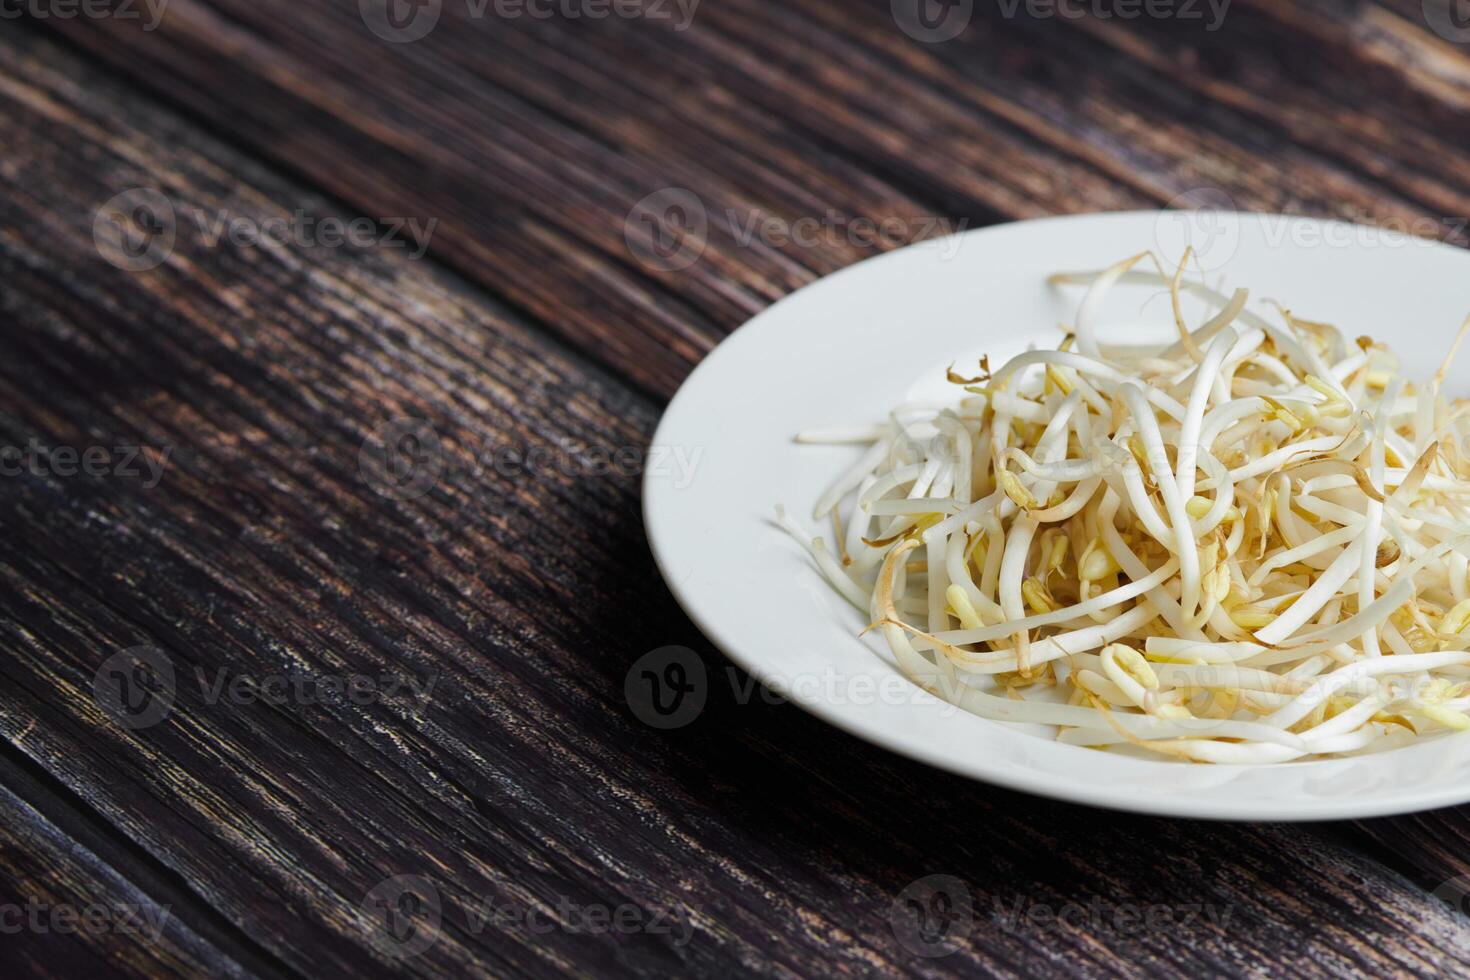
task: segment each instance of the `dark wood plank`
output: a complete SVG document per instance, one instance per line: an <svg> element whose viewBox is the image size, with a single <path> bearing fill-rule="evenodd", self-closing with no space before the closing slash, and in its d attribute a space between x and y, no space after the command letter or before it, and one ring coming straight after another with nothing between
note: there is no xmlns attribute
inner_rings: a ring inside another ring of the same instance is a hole
<svg viewBox="0 0 1470 980"><path fill-rule="evenodd" d="M172 974L211 972L220 976L247 976L229 958L180 928L167 906L157 904L96 862L17 798L0 787L0 874L20 888L7 888L1 908L6 964L25 975L80 975L97 971L140 977L154 975L161 969Z"/></svg>
<svg viewBox="0 0 1470 980"><path fill-rule="evenodd" d="M592 878L581 855L542 855L532 843L543 801L507 799L536 772L556 783L577 751L518 756L516 740L479 741L494 714L538 742L535 699L513 679L517 671L562 673L548 698L586 699L563 654L522 655L562 629L530 611L564 602L568 557L589 550L607 556L637 546L636 528L609 519L634 505L632 478L600 481L565 511L541 514L540 505L577 485L554 472L509 481L470 472L471 456L485 445L556 450L574 440L611 448L645 440L652 410L453 288L408 267L293 250L207 249L183 234L173 262L143 276L108 269L90 243L95 209L115 191L141 183L164 188L177 204L262 218L286 213L247 179L260 173L170 124L93 98L45 55L24 58L7 49L7 137L14 169L6 181L6 311L27 324L7 337L5 443L171 446L176 452L162 493L133 482L8 481L4 525L24 538L2 572L6 629L14 643L62 654L60 662L32 661L7 683L4 728L36 760L184 876L200 895L302 972L363 971L375 962L358 905L375 881L402 870L461 869L481 894L524 906L539 894L634 898L646 883ZM322 674L404 672L442 685L432 713L402 697L341 719L341 710L201 705L199 686L184 682L195 710L147 739L109 726L91 699L91 677L112 650L150 640L166 645L185 678L195 669L271 674L306 669ZM358 446L375 423L417 413L437 426L462 472L427 502L391 517L392 531L365 531L387 505L358 474ZM529 948L526 936L471 952L458 942L440 942L427 964L525 972L539 959L566 961L579 937L565 933ZM680 963L679 950L651 937L601 945L607 961ZM534 526L547 548L535 551L516 529ZM495 802L493 820L476 813L478 795ZM464 790L452 772L463 765L477 778ZM581 624L574 639L590 644L596 627Z"/></svg>
<svg viewBox="0 0 1470 980"><path fill-rule="evenodd" d="M750 221L769 215L787 223L833 214L901 219L910 233L1057 212L1157 205L1205 188L1225 193L1242 208L1337 215L1429 230L1460 241L1470 205L1470 165L1464 161L1464 101L1422 64L1426 45L1392 49L1383 11L1293 13L1277 4L1235 3L1217 33L1196 22L1007 18L981 3L967 32L949 44L917 44L896 27L887 2L775 4L750 0L702 6L687 31L663 20L471 17L468 4L446 3L439 28L414 44L387 44L367 30L353 5L174 0L159 31L108 19L52 23L160 95L369 213L439 218L434 253L541 319L647 390L664 396L711 344L773 298L882 247L831 236L809 247L749 239ZM667 186L691 189L710 217L709 244L698 264L674 272L644 266L627 244L627 219L638 200Z"/></svg>
<svg viewBox="0 0 1470 980"><path fill-rule="evenodd" d="M251 940L219 922L163 871L95 822L95 815L56 795L45 780L0 756L0 878L7 882L0 894L0 958L14 975L122 975L146 977L170 974L225 977L282 976L275 963L259 955Z"/></svg>
<svg viewBox="0 0 1470 980"><path fill-rule="evenodd" d="M1413 885L1354 850L1333 828L1231 827L1126 817L1037 801L940 774L855 742L790 708L747 698L661 590L640 539L635 476L475 470L481 449L644 448L658 408L459 280L392 250L212 247L190 232L158 268L130 275L102 261L92 239L98 205L131 186L158 187L178 208L249 217L340 213L176 118L113 92L103 77L24 31L0 39L0 264L7 329L0 364L0 444L142 445L171 453L163 481L30 475L5 481L0 499L0 626L10 655L0 661L0 730L22 756L177 878L200 906L258 944L258 957L309 976L338 971L730 975L1183 972L1335 974L1470 968L1470 929ZM435 687L425 703L397 695L367 705L210 703L194 674L408 674ZM623 678L637 655L672 642L699 646L714 678L710 705L692 726L670 734L644 727L623 703ZM430 493L408 500L385 499L363 480L358 453L375 425L406 414L426 419L443 439L446 472ZM117 651L143 642L163 649L178 671L177 700L165 721L137 731L117 726L92 696L97 670ZM394 964L361 903L382 880L403 873L431 878L445 909L442 936L417 958ZM895 937L892 908L912 882L936 873L962 882L975 914L949 957L925 959ZM530 910L569 906L671 911L675 929L614 934L531 929ZM507 911L479 927L472 915L485 898ZM21 865L19 880L47 880L45 871Z"/></svg>

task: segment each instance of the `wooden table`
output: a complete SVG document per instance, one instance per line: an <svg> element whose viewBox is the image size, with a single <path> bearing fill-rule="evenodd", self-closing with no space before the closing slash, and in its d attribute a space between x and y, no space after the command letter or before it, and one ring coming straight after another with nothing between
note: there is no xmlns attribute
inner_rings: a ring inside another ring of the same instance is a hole
<svg viewBox="0 0 1470 980"><path fill-rule="evenodd" d="M933 6L924 20L906 0L720 0L618 5L445 1L386 17L380 0L171 0L62 19L64 0L35 0L0 33L0 531L0 870L0 961L7 975L617 975L1332 974L1470 971L1468 923L1432 894L1470 869L1470 811L1317 826L1230 826L1141 818L1050 803L947 776L842 735L793 708L754 696L678 610L655 571L640 526L638 476L661 406L710 347L754 313L812 279L929 231L1072 211L1149 207L1223 193L1238 206L1408 224L1462 242L1470 209L1470 58L1431 29L1420 2L1233 2L1223 22L1174 17L1043 16L1051 7L982 3L952 40L967 3ZM690 647L718 678L698 719L674 731L644 725L624 698L630 664L669 644Z"/></svg>

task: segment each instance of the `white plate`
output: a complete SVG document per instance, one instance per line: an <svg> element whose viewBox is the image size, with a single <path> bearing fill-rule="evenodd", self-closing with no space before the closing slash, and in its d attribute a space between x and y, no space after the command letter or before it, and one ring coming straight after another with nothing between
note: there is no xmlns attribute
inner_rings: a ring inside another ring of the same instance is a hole
<svg viewBox="0 0 1470 980"><path fill-rule="evenodd" d="M1390 342L1416 378L1432 375L1470 306L1470 252L1341 223L1248 214L1170 211L1065 217L994 227L885 254L814 283L764 311L721 344L691 375L667 410L654 441L694 462L692 479L679 467L652 467L645 479L645 519L655 558L678 601L710 640L748 672L821 718L857 736L933 765L1007 787L1080 803L1165 815L1249 820L1316 820L1402 813L1470 801L1470 737L1448 737L1376 756L1269 766L1217 766L1125 757L1057 743L959 710L921 692L898 673L880 640L858 639L863 618L828 589L801 550L770 522L777 502L816 533L831 533L810 520L812 505L854 452L842 447L797 446L792 436L803 428L880 421L888 407L927 389L950 361L988 350L998 362L1034 341L1056 343L1055 323L1071 319L1079 294L1046 286L1048 273L1100 268L1147 248L1176 260L1188 239L1209 268L1252 290L1252 304L1278 297L1300 316ZM1121 289L1107 311L1112 320L1169 322L1167 306L1145 291Z"/></svg>

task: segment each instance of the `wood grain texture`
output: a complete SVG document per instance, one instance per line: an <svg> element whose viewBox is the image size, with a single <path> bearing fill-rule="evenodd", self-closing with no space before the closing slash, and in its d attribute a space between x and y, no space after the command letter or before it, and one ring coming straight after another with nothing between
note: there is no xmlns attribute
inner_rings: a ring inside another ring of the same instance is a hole
<svg viewBox="0 0 1470 980"><path fill-rule="evenodd" d="M745 220L840 215L979 223L1063 211L1160 205L1189 189L1222 188L1242 205L1401 218L1452 216L1468 194L1459 54L1413 24L1403 5L1355 6L1347 17L1240 1L1217 38L1165 23L1000 19L985 11L954 43L919 45L896 29L885 4L710 2L686 32L653 21L477 20L449 2L440 29L416 44L388 45L365 31L354 4L173 0L156 33L121 20L49 21L71 53L28 26L0 37L0 445L130 446L169 456L162 481L32 475L0 481L0 677L0 868L10 891L76 904L134 901L168 906L177 925L161 943L0 941L0 961L43 974L106 967L120 973L527 975L1419 974L1470 971L1470 926L1427 894L1470 859L1462 811L1353 826L1231 827L1104 814L983 787L891 756L746 691L659 586L639 525L636 472L586 473L588 454L645 451L662 399L718 338L776 297L891 243L742 241ZM313 216L439 219L428 251L214 245L193 215L282 219L301 209ZM709 707L688 728L662 733L639 723L622 697L630 663L665 644L689 644L714 676ZM410 675L433 692L364 704L212 703L196 674ZM104 261L92 239L97 211L115 193L155 187L177 211L177 247L157 269L129 274ZM99 710L91 685L110 655L144 642L164 650L180 676L174 709L161 724L130 732ZM624 234L635 201L673 185L694 192L711 215L710 246L690 268L667 273L640 262ZM443 442L444 473L430 493L408 500L379 494L361 472L359 450L382 424L423 418ZM929 874L962 882L975 916L950 956L920 957L895 936L893 903ZM406 873L430 878L444 907L442 934L422 955L396 961L365 898L382 880ZM646 927L621 933L539 927L567 910L622 907Z"/></svg>
<svg viewBox="0 0 1470 980"><path fill-rule="evenodd" d="M119 842L111 828L98 826L94 815L51 793L42 780L6 759L0 759L0 863L7 885L0 922L6 963L21 975L89 974L120 972L142 975L160 972L228 977L283 976L207 909L137 854L129 842Z"/></svg>
<svg viewBox="0 0 1470 980"><path fill-rule="evenodd" d="M1422 51L1435 50L1453 78L1464 60L1425 41L1396 59L1352 41L1395 17L1371 6L1286 12L1281 4L1235 4L1218 32L1187 21L1010 18L982 3L965 33L949 44L917 44L897 28L886 4L728 2L701 7L686 31L658 20L471 17L469 4L445 3L440 27L415 44L387 44L369 32L351 5L176 0L156 33L119 21L72 21L58 26L157 94L370 213L440 216L436 255L513 300L653 393L665 394L713 341L792 287L872 251L841 240L799 249L745 241L739 231L753 214L790 221L827 214L931 217L972 224L1051 213L1160 205L1201 189L1227 194L1239 207L1440 225L1446 237L1465 240L1461 216L1470 214L1470 165L1463 160L1464 105L1426 97ZM694 188L711 215L710 247L694 268L667 274L638 265L624 237L625 219L640 197L669 186Z"/></svg>

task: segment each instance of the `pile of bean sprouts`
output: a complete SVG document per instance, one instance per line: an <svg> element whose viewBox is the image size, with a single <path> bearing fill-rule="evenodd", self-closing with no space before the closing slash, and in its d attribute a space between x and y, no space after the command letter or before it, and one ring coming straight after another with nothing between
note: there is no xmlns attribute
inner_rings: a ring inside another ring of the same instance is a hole
<svg viewBox="0 0 1470 980"><path fill-rule="evenodd" d="M1449 398L1442 389L1465 327L1434 378L1411 386L1386 345L1294 316L1278 305L1253 313L1246 289L1225 295L1186 275L1188 253L1172 276L1147 252L1100 272L1054 275L1055 288L1085 287L1074 321L1055 350L1029 350L994 371L988 361L948 370L957 395L948 405L899 405L882 424L802 433L799 442L867 445L861 459L831 486L814 508L817 521L832 523L834 545L803 532L780 510L777 519L802 543L824 578L880 631L902 670L923 689L987 719L1052 725L1063 743L1098 748L1137 746L1154 753L1198 762L1261 764L1379 751L1470 726L1470 464L1463 456L1470 400ZM1150 285L1170 300L1179 339L1166 347L1110 345L1094 329L1108 291L1119 284ZM1186 323L1184 293L1203 301L1205 322Z"/></svg>

